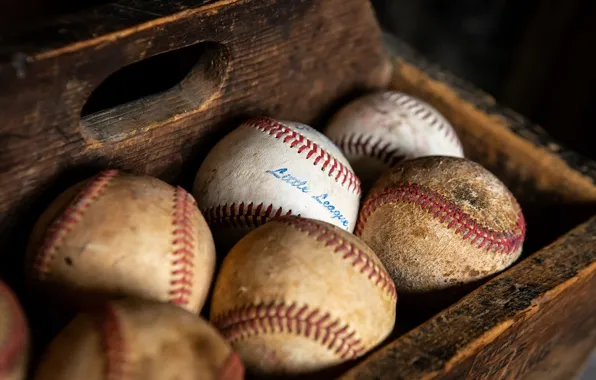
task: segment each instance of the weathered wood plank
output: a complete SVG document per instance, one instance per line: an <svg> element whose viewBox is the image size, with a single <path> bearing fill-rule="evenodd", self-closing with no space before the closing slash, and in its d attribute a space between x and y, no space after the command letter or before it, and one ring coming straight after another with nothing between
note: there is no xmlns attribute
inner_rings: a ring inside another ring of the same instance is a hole
<svg viewBox="0 0 596 380"><path fill-rule="evenodd" d="M593 299L596 282L596 216L541 251L536 253L475 291L456 304L381 349L344 375L341 379L461 379L508 379L529 378L567 379L568 374L579 368L596 344L596 304Z"/></svg>

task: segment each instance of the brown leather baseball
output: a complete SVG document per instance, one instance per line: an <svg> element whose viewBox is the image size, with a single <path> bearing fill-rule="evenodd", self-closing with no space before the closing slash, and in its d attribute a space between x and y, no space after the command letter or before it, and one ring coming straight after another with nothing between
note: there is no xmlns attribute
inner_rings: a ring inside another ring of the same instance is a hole
<svg viewBox="0 0 596 380"><path fill-rule="evenodd" d="M215 250L212 235L192 196L180 187L176 188L156 178L126 174L109 169L67 190L56 199L40 218L30 239L28 276L39 291L51 291L57 298L72 298L80 302L94 299L93 295L106 296L128 295L172 303L194 312L199 312L203 305L213 276L215 261Z"/></svg>
<svg viewBox="0 0 596 380"><path fill-rule="evenodd" d="M251 232L236 244L226 257L216 281L211 307L211 320L239 353L248 369L253 373L262 375L303 374L320 370L361 356L381 342L394 328L397 298L394 285L381 263L370 248L352 234L325 222L293 216L286 216L270 221Z"/></svg>
<svg viewBox="0 0 596 380"><path fill-rule="evenodd" d="M0 379L5 380L23 380L26 376L26 370L28 359L29 331L25 317L19 302L11 290L7 285L0 281Z"/></svg>
<svg viewBox="0 0 596 380"><path fill-rule="evenodd" d="M387 268L399 292L414 293L435 291L472 282L503 270L510 265L520 256L525 235L525 224L522 211L515 198L501 181L479 164L463 158L433 156L404 161L385 173L375 185L367 197L361 210L355 233L373 249Z"/></svg>
<svg viewBox="0 0 596 380"><path fill-rule="evenodd" d="M186 380L206 379L235 380L244 378L244 367L237 355L212 326L196 315L170 304L130 298L123 300L106 302L95 310L79 314L49 345L36 372L35 380L163 380L167 379Z"/></svg>

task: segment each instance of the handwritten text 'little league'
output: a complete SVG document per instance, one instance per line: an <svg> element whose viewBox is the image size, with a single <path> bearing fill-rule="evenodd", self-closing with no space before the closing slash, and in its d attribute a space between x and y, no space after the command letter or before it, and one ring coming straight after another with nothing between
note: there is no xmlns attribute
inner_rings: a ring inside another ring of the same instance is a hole
<svg viewBox="0 0 596 380"><path fill-rule="evenodd" d="M306 194L311 193L308 182L306 180L302 180L288 173L288 168L280 168L276 170L268 170L265 172L285 182L289 185ZM338 219L343 227L348 228L349 221L346 218L330 200L328 200L328 193L317 195L312 195L311 198L315 200L330 212L333 219Z"/></svg>

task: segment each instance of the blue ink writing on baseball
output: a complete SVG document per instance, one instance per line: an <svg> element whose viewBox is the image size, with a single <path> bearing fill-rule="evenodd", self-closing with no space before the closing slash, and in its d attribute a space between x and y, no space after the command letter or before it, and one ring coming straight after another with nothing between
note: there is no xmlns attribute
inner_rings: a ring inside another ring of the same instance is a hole
<svg viewBox="0 0 596 380"><path fill-rule="evenodd" d="M325 200L329 197L327 193L317 196L312 196L318 203L323 205L326 209L330 211L332 215L332 219L337 219L340 221L341 225L347 228L349 223L345 216L338 210L336 208L329 200Z"/></svg>
<svg viewBox="0 0 596 380"><path fill-rule="evenodd" d="M296 188L304 193L309 193L310 191L307 185L307 181L302 181L296 177L295 177L290 174L285 173L289 170L286 168L281 168L273 171L271 170L267 170L266 173L270 174L277 178L278 178Z"/></svg>
<svg viewBox="0 0 596 380"><path fill-rule="evenodd" d="M281 168L274 170L268 170L264 172L279 179L300 191L303 193L310 193L311 191L307 180L303 180L289 173L287 168ZM349 221L333 203L328 194L324 193L325 194L315 195L310 197L331 213L331 219L337 219L346 230L348 229Z"/></svg>

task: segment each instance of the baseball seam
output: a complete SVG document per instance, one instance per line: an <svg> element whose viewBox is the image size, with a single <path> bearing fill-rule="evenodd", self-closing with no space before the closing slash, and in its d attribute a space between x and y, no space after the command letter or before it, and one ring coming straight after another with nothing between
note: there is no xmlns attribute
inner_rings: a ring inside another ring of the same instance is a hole
<svg viewBox="0 0 596 380"><path fill-rule="evenodd" d="M424 210L442 223L447 224L447 228L454 229L455 234L461 234L463 240L467 240L471 244L477 244L479 249L486 247L486 251L500 252L509 254L517 250L523 243L525 236L525 222L523 214L520 209L515 229L510 231L496 231L483 226L475 219L471 218L469 214L465 213L454 203L438 193L416 183L408 182L372 193L364 203L355 230L356 236L361 236L364 226L369 218L380 206L391 203L404 202L417 206Z"/></svg>
<svg viewBox="0 0 596 380"><path fill-rule="evenodd" d="M210 226L227 226L236 228L245 227L256 227L267 222L270 218L278 217L284 215L292 215L292 210L284 211L282 207L275 208L272 204L266 206L262 202L255 207L253 202L246 204L242 202L237 205L236 203L215 206L204 210L204 215L207 222Z"/></svg>
<svg viewBox="0 0 596 380"><path fill-rule="evenodd" d="M66 208L62 214L53 222L46 233L44 240L33 261L32 270L33 277L43 281L49 275L53 261L57 251L67 235L72 229L81 219L88 208L98 197L102 195L110 182L119 172L116 170L107 170L100 173L94 178L90 180L78 193Z"/></svg>
<svg viewBox="0 0 596 380"><path fill-rule="evenodd" d="M101 313L91 313L95 315L101 332L101 338L106 359L106 380L119 380L125 378L132 370L129 360L126 357L127 353L123 330L120 319L117 312L113 306L109 304L104 304Z"/></svg>
<svg viewBox="0 0 596 380"><path fill-rule="evenodd" d="M392 149L391 142L383 144L382 139L377 139L377 141L371 144L373 136L371 135L366 136L361 134L351 134L349 135L344 135L336 139L332 139L344 152L353 155L359 155L361 154L375 158L389 166L393 166L404 159L407 156L397 148Z"/></svg>
<svg viewBox="0 0 596 380"><path fill-rule="evenodd" d="M334 253L339 254L343 254L342 258L345 260L351 260L351 265L358 271L369 279L376 286L386 293L393 299L397 300L397 293L393 281L387 272L379 265L374 262L371 257L353 243L348 241L330 228L307 219L294 216L277 219L276 221L295 228L320 242L323 242L326 247L334 248Z"/></svg>
<svg viewBox="0 0 596 380"><path fill-rule="evenodd" d="M300 307L295 303L289 304L273 302L269 304L264 303L235 308L213 319L213 323L227 340L233 342L262 334L281 332L296 334L319 342L328 349L344 359L356 358L365 350L360 340L355 337L356 333L348 324L342 325L339 318L332 318L330 313L324 313L317 309L311 309L307 304Z"/></svg>
<svg viewBox="0 0 596 380"><path fill-rule="evenodd" d="M245 126L257 129L277 139L283 139L282 142L291 148L296 149L298 154L306 153L306 160L313 159L313 165L318 167L330 177L334 177L334 180L339 183L353 193L360 194L360 182L357 176L347 167L320 146L304 136L288 127L279 123L272 119L265 117L260 117L244 123Z"/></svg>
<svg viewBox="0 0 596 380"><path fill-rule="evenodd" d="M17 298L6 285L0 283L0 297L8 299L9 309L8 315L3 315L3 323L7 323L11 324L8 330L8 339L5 341L0 341L0 376L6 369L14 369L15 366L21 364L18 360L18 356L26 346L28 331L25 321L25 317L21 309Z"/></svg>
<svg viewBox="0 0 596 380"><path fill-rule="evenodd" d="M189 298L192 293L195 251L195 231L193 227L193 212L196 208L196 202L185 190L178 186L175 191L174 200L174 206L172 226L173 226L172 255L173 255L169 296L171 302L178 305L185 306L189 304Z"/></svg>
<svg viewBox="0 0 596 380"><path fill-rule="evenodd" d="M400 106L404 107L422 120L428 123L428 126L435 127L440 131L442 131L447 139L461 148L461 143L452 128L447 125L442 119L441 121L442 116L436 111L430 108L416 99L408 95L401 93L391 93L388 98Z"/></svg>
<svg viewBox="0 0 596 380"><path fill-rule="evenodd" d="M388 165L392 166L406 157L404 153L400 151L398 147L394 147L391 142L383 143L382 138L378 138L371 146L373 135L355 134L350 135L344 135L331 138L344 152L357 155L361 154L375 158ZM452 128L445 123L442 118L435 110L431 109L414 98L405 94L399 93L385 94L385 98L406 109L426 123L431 127L436 129L442 132L447 140L456 145L462 150L462 146L460 140Z"/></svg>

